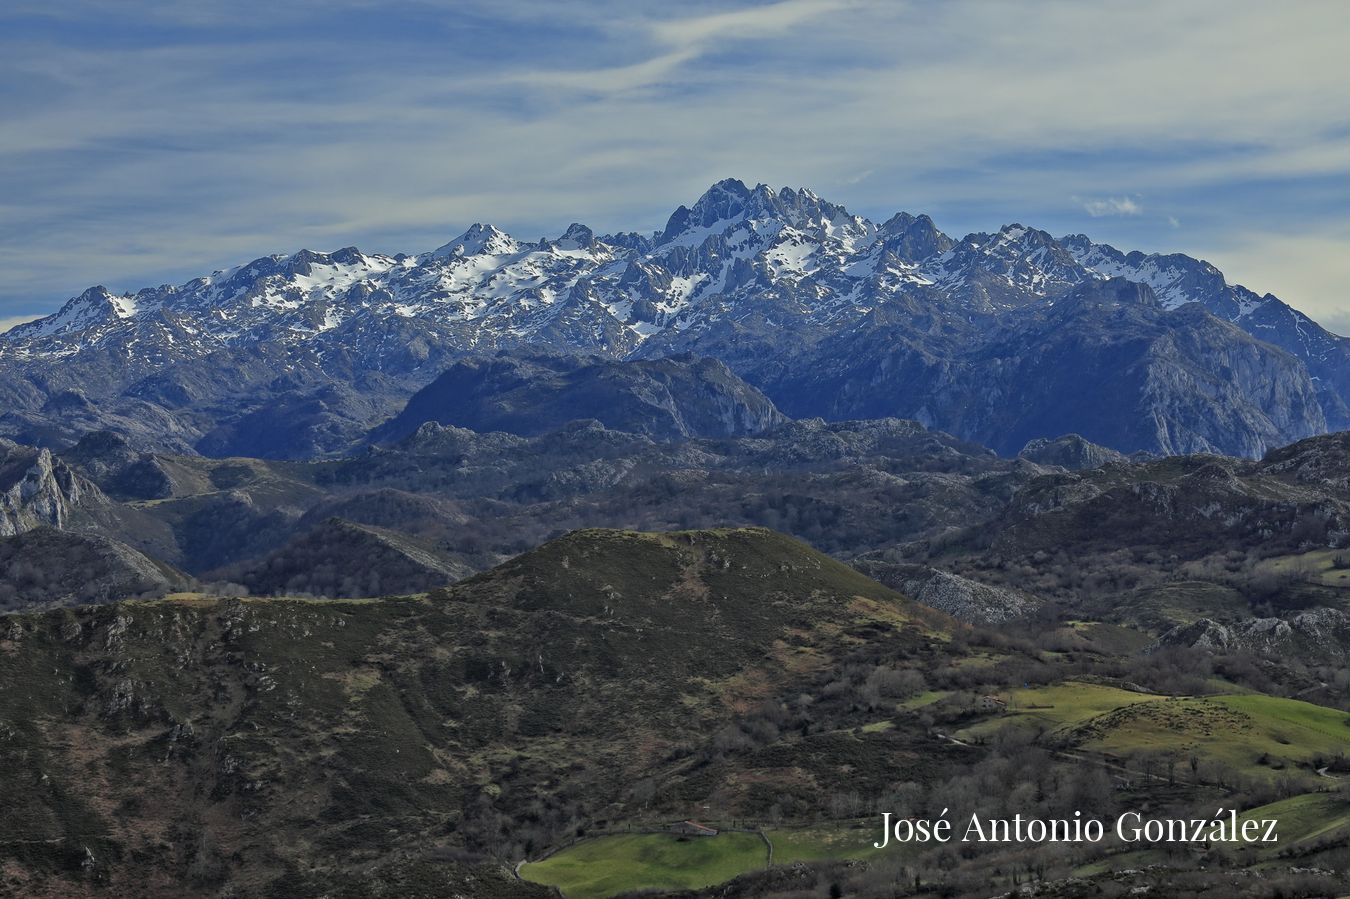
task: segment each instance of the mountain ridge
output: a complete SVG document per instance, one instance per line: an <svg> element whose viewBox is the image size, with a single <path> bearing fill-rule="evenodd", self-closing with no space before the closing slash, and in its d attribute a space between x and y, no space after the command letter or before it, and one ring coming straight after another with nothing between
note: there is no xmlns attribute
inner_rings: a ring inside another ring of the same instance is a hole
<svg viewBox="0 0 1350 899"><path fill-rule="evenodd" d="M1010 325L1036 337L1037 320L1048 324L1064 298L1113 294L1113 278L1144 285L1141 301L1154 299L1149 326L1205 332L1185 366L1212 381L1225 381L1241 334L1259 343L1264 366L1287 395L1310 395L1287 421L1274 421L1272 400L1247 385L1209 411L1154 397L1146 375L1115 413L1135 426L1156 419L1163 423L1120 452L1231 452L1252 456L1291 440L1350 425L1350 340L1333 335L1277 298L1230 285L1213 265L1182 255L1127 253L1077 234L1060 238L1019 223L953 240L924 215L900 213L879 225L803 189L772 189L727 178L673 213L661 232L600 235L575 222L558 238L524 242L481 222L427 254L366 254L355 248L270 256L186 282L119 296L96 286L69 300L57 313L0 334L0 390L14 410L0 420L0 433L30 442L69 443L101 425L140 441L224 456L245 450L236 423L267 405L292 403L315 421L280 452L301 457L344 451L456 360L502 352L568 352L626 362L688 353L720 360L788 413L801 416L914 418L1014 455L1027 440L1074 431L1109 445L1113 438L1073 420L1051 432L968 427L954 391L989 398L1003 392L982 367ZM79 427L66 424L74 415L46 407L52 396L76 389L88 392ZM1100 343L1141 339L1103 310L1094 314ZM899 381L870 364L897 346L902 352L885 365L911 372ZM1129 385L1131 361L1114 374L1112 390ZM361 398L319 395L354 384Z"/></svg>

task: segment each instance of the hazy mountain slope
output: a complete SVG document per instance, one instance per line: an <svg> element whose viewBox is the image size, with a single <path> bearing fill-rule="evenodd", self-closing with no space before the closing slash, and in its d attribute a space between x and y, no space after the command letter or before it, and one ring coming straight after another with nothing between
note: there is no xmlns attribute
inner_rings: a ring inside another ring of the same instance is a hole
<svg viewBox="0 0 1350 899"><path fill-rule="evenodd" d="M150 500L167 498L176 491L173 477L161 460L152 454L134 450L123 437L111 431L91 431L74 446L61 453L60 458L96 483L110 496L119 500Z"/></svg>
<svg viewBox="0 0 1350 899"><path fill-rule="evenodd" d="M255 561L219 573L220 578L242 584L254 595L313 594L334 597L380 596L421 592L454 582L471 573L471 569L424 546L413 539L388 530L331 518Z"/></svg>
<svg viewBox="0 0 1350 899"><path fill-rule="evenodd" d="M353 385L338 382L326 384L312 391L296 391L280 395L239 417L216 425L197 442L196 449L205 455L218 457L243 456L258 458L314 457L348 449L363 438L373 422L384 419L397 409L404 390L387 390L384 384L368 391L364 383Z"/></svg>
<svg viewBox="0 0 1350 899"><path fill-rule="evenodd" d="M1186 559L1226 549L1261 547L1268 552L1297 550L1306 543L1326 545L1329 536L1350 526L1350 496L1332 484L1299 486L1272 475L1253 463L1211 456L1189 456L1038 478L1019 490L1001 516L984 527L999 552L1018 555L1040 551L1076 553L1103 547L1156 548Z"/></svg>
<svg viewBox="0 0 1350 899"><path fill-rule="evenodd" d="M834 339L824 354L831 366L796 370L766 390L793 397L783 409L793 415L821 414L831 418L879 416L890 410L1014 455L1032 438L1073 432L1117 450L1169 453L1216 451L1252 456L1282 442L1281 435L1300 437L1321 432L1326 424L1305 367L1295 358L1194 307L1168 313L1146 286L1117 280L1084 282L1048 306L1017 309L1004 314L1002 327L988 333L958 359L897 337L897 325L888 321Z"/></svg>
<svg viewBox="0 0 1350 899"><path fill-rule="evenodd" d="M77 507L65 526L126 542L141 552L207 580L241 580L258 592L295 591L323 594L404 592L450 582L571 529L598 526L663 529L724 524L768 526L789 532L838 557L915 563L1037 595L1061 596L1064 584L1088 596L1093 579L1120 579L1096 595L1176 576L1181 563L1211 566L1188 577L1249 579L1260 556L1342 546L1350 529L1350 464L1343 435L1323 435L1269 454L1261 464L1207 454L1135 462L1108 455L1106 466L1070 438L1057 442L1082 450L1073 456L1010 460L908 421L831 422L789 421L766 435L660 441L583 421L534 438L425 424L404 441L339 460L306 463L125 454L133 468L151 464L170 481L171 496ZM92 453L93 437L79 455L111 483L121 476L121 452ZM347 519L354 542L322 526L333 517ZM1301 605L1336 603L1330 596L1299 599ZM437 561L425 567L413 556L427 552Z"/></svg>
<svg viewBox="0 0 1350 899"><path fill-rule="evenodd" d="M407 437L426 421L484 432L497 431L533 436L557 429L571 420L598 419L606 428L663 439L690 437L727 437L761 433L787 420L762 393L740 380L722 362L683 357L627 362L557 356L498 357L460 361L412 397L405 409L371 434L375 441L396 441Z"/></svg>
<svg viewBox="0 0 1350 899"><path fill-rule="evenodd" d="M1343 429L1350 423L1346 403L1350 402L1349 347L1344 339L1333 335L1271 294L1260 296L1239 285L1228 285L1221 272L1208 263L1180 254L1123 253L1109 245L1096 243L1082 234L1063 237L1059 243L1093 273L1111 277L1121 277L1150 285L1167 308L1177 308L1187 303L1198 303L1217 317L1233 322L1257 338L1276 345L1305 362L1315 381L1331 429Z"/></svg>
<svg viewBox="0 0 1350 899"><path fill-rule="evenodd" d="M169 566L149 558L123 543L100 536L67 532L43 526L12 537L0 537L0 611L48 606L99 603L146 594L161 593L184 584L185 578Z"/></svg>
<svg viewBox="0 0 1350 899"><path fill-rule="evenodd" d="M143 453L106 431L92 434L59 457L33 448L14 447L20 475L45 454L83 490L80 505L60 499L62 514L42 522L127 543L138 551L209 582L242 580L260 592L295 590L319 593L404 592L450 582L470 571L482 570L567 530L590 526L622 526L654 529L741 524L780 527L843 557L991 516L1016 487L1042 471L1036 465L999 459L987 450L909 422L787 422L768 434L730 438L661 440L605 428L592 419L532 438L426 424L406 440L339 460L292 462ZM351 547L337 537L332 548L313 532L335 516L368 528ZM403 555L403 540L438 559L429 569Z"/></svg>

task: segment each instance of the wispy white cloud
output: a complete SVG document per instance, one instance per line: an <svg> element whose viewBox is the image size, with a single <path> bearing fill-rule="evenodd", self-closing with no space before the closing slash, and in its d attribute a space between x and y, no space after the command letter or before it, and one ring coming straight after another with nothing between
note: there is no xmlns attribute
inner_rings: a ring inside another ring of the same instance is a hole
<svg viewBox="0 0 1350 899"><path fill-rule="evenodd" d="M1074 198L1090 216L1096 218L1108 216L1140 216L1144 210L1140 204L1130 197L1107 197L1103 198Z"/></svg>
<svg viewBox="0 0 1350 899"><path fill-rule="evenodd" d="M635 23L624 19L610 25L610 30L628 34L645 34L654 49L653 55L625 65L563 69L539 69L509 74L505 80L523 82L555 89L579 90L606 93L618 93L671 82L678 70L699 59L712 47L739 41L766 39L783 35L810 20L838 13L857 4L857 0L779 0L768 4L740 9Z"/></svg>
<svg viewBox="0 0 1350 899"><path fill-rule="evenodd" d="M678 17L654 22L650 28L657 39L673 46L698 47L715 40L731 40L745 38L758 38L784 34L808 21L824 16L842 13L850 7L861 7L859 0L779 0L770 3L729 11L721 11L708 14Z"/></svg>

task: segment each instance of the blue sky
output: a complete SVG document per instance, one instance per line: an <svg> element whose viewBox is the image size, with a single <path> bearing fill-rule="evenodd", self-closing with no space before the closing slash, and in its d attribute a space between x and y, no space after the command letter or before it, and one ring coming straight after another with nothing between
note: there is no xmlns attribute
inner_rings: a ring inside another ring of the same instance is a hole
<svg viewBox="0 0 1350 899"><path fill-rule="evenodd" d="M269 253L356 245L369 251L416 252L437 246L475 221L490 221L524 239L556 234L575 219L602 231L659 229L672 209L723 177L805 187L871 218L924 211L955 236L1018 221L1060 234L1081 231L1125 249L1185 252L1211 260L1237 282L1276 294L1339 331L1350 334L1350 21L1342 2L1140 1L1128 3L823 0L735 3L301 0L267 2L7 0L0 22L0 327L44 313L95 282L120 291L186 279Z"/></svg>

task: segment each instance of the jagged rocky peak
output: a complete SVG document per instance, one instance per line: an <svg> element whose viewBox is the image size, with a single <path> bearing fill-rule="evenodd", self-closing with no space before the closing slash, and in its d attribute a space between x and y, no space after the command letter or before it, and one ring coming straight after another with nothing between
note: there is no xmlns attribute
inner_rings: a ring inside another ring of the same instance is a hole
<svg viewBox="0 0 1350 899"><path fill-rule="evenodd" d="M1151 263L1162 269L1172 267L1190 274L1211 280L1212 286L1227 286L1221 271L1207 261L1178 253L1147 253L1137 250L1124 252L1108 244L1095 242L1086 235L1079 233L1060 238L1060 244L1086 264L1094 268L1107 268L1110 262L1135 268Z"/></svg>
<svg viewBox="0 0 1350 899"><path fill-rule="evenodd" d="M98 285L89 288L79 295L69 300L53 315L17 326L4 335L8 340L78 333L92 327L130 317L136 310L135 297L114 295L104 286Z"/></svg>
<svg viewBox="0 0 1350 899"><path fill-rule="evenodd" d="M628 261L618 283L620 287L629 288L641 295L663 294L671 288L671 274L658 264L647 260L633 258Z"/></svg>
<svg viewBox="0 0 1350 899"><path fill-rule="evenodd" d="M312 266L316 264L322 265L331 264L334 260L327 255L307 249L301 249L286 259L286 272L296 274L309 274L312 270Z"/></svg>
<svg viewBox="0 0 1350 899"><path fill-rule="evenodd" d="M726 179L711 186L692 207L680 206L674 211L657 240L658 247L699 229L716 230L718 225L729 227L744 221L773 221L799 229L827 234L841 228L866 232L873 227L870 222L850 214L844 207L824 200L808 189L783 188L777 192L762 182L751 189L738 179Z"/></svg>
<svg viewBox="0 0 1350 899"><path fill-rule="evenodd" d="M328 255L328 259L336 263L344 265L358 265L366 262L366 256L357 248L353 246L349 246L340 249Z"/></svg>
<svg viewBox="0 0 1350 899"><path fill-rule="evenodd" d="M582 224L573 222L554 244L557 248L566 250L585 249L590 249L594 247L596 240L592 229Z"/></svg>
<svg viewBox="0 0 1350 899"><path fill-rule="evenodd" d="M520 245L513 238L491 224L475 223L462 234L433 251L434 257L461 256L476 256L480 255L495 256L507 255L519 251Z"/></svg>
<svg viewBox="0 0 1350 899"><path fill-rule="evenodd" d="M697 200L692 208L681 205L673 212L661 234L658 243L666 243L693 228L707 228L719 222L731 222L739 219L745 211L752 192L739 179L725 179L714 184Z"/></svg>
<svg viewBox="0 0 1350 899"><path fill-rule="evenodd" d="M620 232L612 234L608 234L595 238L599 242L619 250L632 251L638 253L648 253L654 245L655 238L659 236L659 232L644 235L636 232Z"/></svg>
<svg viewBox="0 0 1350 899"><path fill-rule="evenodd" d="M1057 275L1068 284L1082 279L1081 268L1071 254L1056 242L1048 232L1018 223L1004 225L996 235L981 235L981 249L989 256L1007 258L1020 258L1051 276Z"/></svg>
<svg viewBox="0 0 1350 899"><path fill-rule="evenodd" d="M888 251L904 262L918 263L951 250L955 242L947 235L938 229L932 219L926 213L916 216L901 211L881 225L878 232Z"/></svg>
<svg viewBox="0 0 1350 899"><path fill-rule="evenodd" d="M1059 243L1082 265L1099 278L1121 277L1148 284L1155 292L1165 307L1174 308L1189 302L1201 302L1214 313L1231 320L1245 314L1243 307L1254 308L1256 298L1243 288L1231 288L1221 272L1209 262L1181 254L1146 254L1140 251L1123 252L1109 245L1094 242L1084 234L1073 234L1060 239Z"/></svg>
<svg viewBox="0 0 1350 899"><path fill-rule="evenodd" d="M1046 232L1017 223L1003 226L997 233L973 233L956 242L940 255L925 261L922 270L938 285L968 305L990 311L1026 306L1054 297L1091 278L1091 274Z"/></svg>
<svg viewBox="0 0 1350 899"><path fill-rule="evenodd" d="M1087 235L1076 233L1059 237L1059 242L1062 246L1076 257L1081 259L1093 250L1096 245Z"/></svg>
<svg viewBox="0 0 1350 899"><path fill-rule="evenodd" d="M852 227L871 231L874 227L870 222L853 215L842 206L824 200L808 189L795 190L785 186L776 195L766 187L766 201L762 207L772 211L795 227L806 229L820 226L830 231L840 227L847 228Z"/></svg>

